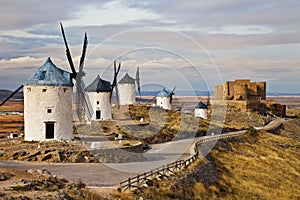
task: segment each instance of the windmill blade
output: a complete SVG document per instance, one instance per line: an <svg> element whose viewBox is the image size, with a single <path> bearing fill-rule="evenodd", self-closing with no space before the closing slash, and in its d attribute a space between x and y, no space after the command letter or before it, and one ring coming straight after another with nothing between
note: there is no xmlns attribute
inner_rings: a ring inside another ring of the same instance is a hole
<svg viewBox="0 0 300 200"><path fill-rule="evenodd" d="M82 119L82 111L83 113L82 109L83 105L81 99L81 95L79 83L80 82L76 81L76 110L78 118L81 123Z"/></svg>
<svg viewBox="0 0 300 200"><path fill-rule="evenodd" d="M173 96L175 93L174 92L176 88L175 86L172 91L170 93L170 102L172 105Z"/></svg>
<svg viewBox="0 0 300 200"><path fill-rule="evenodd" d="M88 43L87 37L87 33L85 33L84 37L84 41L82 50L81 59L80 57L79 72L77 73L76 80L76 88L78 92L77 94L77 98L79 103L79 105L77 105L77 109L78 117L82 117L83 110L88 120L90 121L92 117L93 113L92 105L91 104L88 94L84 91L85 87L85 82L84 84L83 77L85 76L85 72L83 70L84 63L86 52L87 47Z"/></svg>
<svg viewBox="0 0 300 200"><path fill-rule="evenodd" d="M116 61L114 61L114 76L112 86L112 90L113 90L117 83L117 77L119 73L121 65L121 63L120 61L117 69L116 66Z"/></svg>
<svg viewBox="0 0 300 200"><path fill-rule="evenodd" d="M73 64L71 53L68 46L64 30L62 23L60 23L62 35L63 35L64 42L66 49L66 54L70 67L72 71L72 78L74 78L75 80L77 73L75 69L74 64L74 62Z"/></svg>
<svg viewBox="0 0 300 200"><path fill-rule="evenodd" d="M3 101L0 105L1 106L4 104L12 97L21 89L23 88L23 85L20 86L12 93Z"/></svg>
<svg viewBox="0 0 300 200"><path fill-rule="evenodd" d="M152 102L156 97L155 95L153 98L146 102L146 105L150 104L150 102Z"/></svg>
<svg viewBox="0 0 300 200"><path fill-rule="evenodd" d="M83 71L83 66L85 58L88 41L87 38L87 33L85 33L83 46L82 53L80 60L79 69L79 73L82 73Z"/></svg>
<svg viewBox="0 0 300 200"><path fill-rule="evenodd" d="M119 73L121 67L121 63L120 61L117 69L116 64L116 59L114 62L114 76L112 86L111 97L112 95L114 87L115 88L117 103L117 105L119 105L118 90L117 86L116 88L117 82L117 77Z"/></svg>
<svg viewBox="0 0 300 200"><path fill-rule="evenodd" d="M88 94L84 91L85 85L84 81L82 79L80 80L76 79L77 101L77 114L80 121L81 121L83 113L83 111L84 111L87 118L90 121L92 117L93 113L92 105L91 104Z"/></svg>
<svg viewBox="0 0 300 200"><path fill-rule="evenodd" d="M141 96L140 85L140 78L139 71L139 67L137 67L136 77L136 81L139 94L141 100Z"/></svg>

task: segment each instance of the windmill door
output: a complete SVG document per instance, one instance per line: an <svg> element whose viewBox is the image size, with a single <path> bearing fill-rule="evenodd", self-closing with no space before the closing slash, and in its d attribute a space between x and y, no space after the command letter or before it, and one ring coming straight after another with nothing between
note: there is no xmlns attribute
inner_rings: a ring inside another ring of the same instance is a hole
<svg viewBox="0 0 300 200"><path fill-rule="evenodd" d="M96 119L101 119L101 112L102 111L98 110L96 112Z"/></svg>
<svg viewBox="0 0 300 200"><path fill-rule="evenodd" d="M45 126L46 124L46 139L54 139L54 123L52 122L46 122Z"/></svg>

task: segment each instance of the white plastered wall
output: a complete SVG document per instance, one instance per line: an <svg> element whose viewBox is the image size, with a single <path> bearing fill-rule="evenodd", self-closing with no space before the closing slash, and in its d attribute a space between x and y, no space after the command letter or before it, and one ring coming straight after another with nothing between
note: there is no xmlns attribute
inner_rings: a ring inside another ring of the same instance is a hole
<svg viewBox="0 0 300 200"><path fill-rule="evenodd" d="M64 140L73 139L73 128L72 105L72 101L73 87L69 86L28 86L24 85L24 117L25 135L24 139L27 141L41 141L46 140L46 123L54 123L54 139L59 140Z"/></svg>
<svg viewBox="0 0 300 200"><path fill-rule="evenodd" d="M131 105L136 103L136 91L135 84L130 84L122 83L117 85L118 89L119 105Z"/></svg>
<svg viewBox="0 0 300 200"><path fill-rule="evenodd" d="M201 117L199 118L207 119L207 109L201 108L195 108L195 117Z"/></svg>
<svg viewBox="0 0 300 200"><path fill-rule="evenodd" d="M156 99L156 105L162 108L167 110L171 110L170 97L159 97L159 95Z"/></svg>
<svg viewBox="0 0 300 200"><path fill-rule="evenodd" d="M88 93L91 103L93 110L93 115L91 119L91 120L99 120L97 119L96 118L96 111L100 111L101 115L100 118L100 120L106 120L108 120L112 119L112 107L110 97L111 92L88 92Z"/></svg>

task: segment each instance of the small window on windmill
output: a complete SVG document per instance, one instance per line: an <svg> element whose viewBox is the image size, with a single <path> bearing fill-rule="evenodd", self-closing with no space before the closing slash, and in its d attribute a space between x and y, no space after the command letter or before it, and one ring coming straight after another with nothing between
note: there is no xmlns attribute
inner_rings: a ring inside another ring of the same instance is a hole
<svg viewBox="0 0 300 200"><path fill-rule="evenodd" d="M63 92L66 92L67 90L67 88L63 88Z"/></svg>
<svg viewBox="0 0 300 200"><path fill-rule="evenodd" d="M44 80L46 75L46 71L42 71L39 79L42 80Z"/></svg>
<svg viewBox="0 0 300 200"><path fill-rule="evenodd" d="M47 113L52 113L52 109L51 108L47 108Z"/></svg>
<svg viewBox="0 0 300 200"><path fill-rule="evenodd" d="M99 101L95 102L98 104L96 105L99 105Z"/></svg>
<svg viewBox="0 0 300 200"><path fill-rule="evenodd" d="M42 89L42 92L46 92L46 89Z"/></svg>

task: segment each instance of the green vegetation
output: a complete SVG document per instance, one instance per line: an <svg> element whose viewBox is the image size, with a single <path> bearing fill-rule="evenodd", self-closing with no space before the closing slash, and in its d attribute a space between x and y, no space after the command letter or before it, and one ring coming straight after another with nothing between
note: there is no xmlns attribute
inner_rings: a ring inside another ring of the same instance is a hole
<svg viewBox="0 0 300 200"><path fill-rule="evenodd" d="M27 189L23 186L18 185L16 186L11 186L11 189L15 191L24 191Z"/></svg>
<svg viewBox="0 0 300 200"><path fill-rule="evenodd" d="M256 138L258 136L258 132L254 127L250 126L251 127L246 128L247 134L252 137Z"/></svg>

